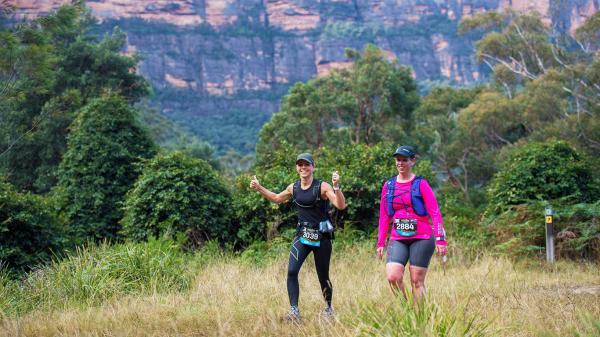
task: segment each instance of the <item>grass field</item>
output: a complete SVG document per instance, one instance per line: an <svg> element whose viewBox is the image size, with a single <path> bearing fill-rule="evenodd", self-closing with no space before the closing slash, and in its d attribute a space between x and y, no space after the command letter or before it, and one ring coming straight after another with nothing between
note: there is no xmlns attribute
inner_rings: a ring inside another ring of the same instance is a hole
<svg viewBox="0 0 600 337"><path fill-rule="evenodd" d="M512 261L506 258L487 256L463 258L457 253L450 259L444 275L438 259L434 258L427 278L428 298L424 305L414 306L393 296L385 279L383 262L375 259L373 246L364 244L334 248L331 275L334 288L334 304L337 314L336 321L325 321L319 314L324 307L311 256L300 272L300 306L303 319L300 325L282 322L281 317L289 307L285 285L287 256L282 253L262 264L255 265L231 256L213 257L212 263L202 263L203 256L190 257L189 266L193 275L184 290L132 290L118 292L99 301L85 302L64 300L64 304L43 305L46 297L40 296L36 306L22 313L8 313L10 301L5 300L0 326L0 336L321 336L600 336L600 269L598 265L561 261L551 268L541 261L531 260ZM152 289L161 289L160 285L154 284Z"/></svg>

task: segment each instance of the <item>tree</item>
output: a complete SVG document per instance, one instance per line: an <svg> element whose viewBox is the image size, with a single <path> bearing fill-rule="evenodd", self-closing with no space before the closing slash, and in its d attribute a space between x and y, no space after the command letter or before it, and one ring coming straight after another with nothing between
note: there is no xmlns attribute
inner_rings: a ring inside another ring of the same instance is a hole
<svg viewBox="0 0 600 337"><path fill-rule="evenodd" d="M67 149L59 168L59 181L57 191L61 197L63 209L77 238L99 240L106 238L111 239L118 239L119 223L123 213L121 208L126 192L130 189L139 173L139 162L154 155L155 151L153 143L145 132L135 121L135 112L122 97L111 94L91 100L79 113L71 128Z"/></svg>
<svg viewBox="0 0 600 337"><path fill-rule="evenodd" d="M477 185L473 177L478 177L478 173L473 174L472 168L468 166L468 160L473 150L470 146L464 147L458 146L461 141L462 132L458 125L459 113L473 102L482 91L482 88L466 89L456 89L449 87L439 87L433 89L428 96L424 97L414 114L414 122L415 128L411 135L413 142L425 158L430 158L435 169L446 177L454 187L459 188L465 200L470 203L470 187Z"/></svg>
<svg viewBox="0 0 600 337"><path fill-rule="evenodd" d="M179 232L186 235L188 247L199 246L202 242L213 239L221 241L233 241L235 231L230 222L232 205L229 192L218 175L205 160L193 158L183 152L171 152L173 153L160 154L148 162L133 187L128 193L124 205L124 216L121 222L123 227L122 234L125 238L136 240L147 240L152 237L159 237L166 236L174 239Z"/></svg>
<svg viewBox="0 0 600 337"><path fill-rule="evenodd" d="M51 15L7 29L0 30L0 97L3 101L0 111L2 115L0 126L0 172L4 173L8 181L19 189L45 193L56 183L56 170L66 147L66 138L68 127L75 117L75 113L91 99L100 95L105 91L121 93L132 103L149 92L148 83L132 71L139 58L122 55L120 51L125 42L125 35L117 30L99 42L87 31L93 21L89 13L81 3L68 6L64 6Z"/></svg>
<svg viewBox="0 0 600 337"><path fill-rule="evenodd" d="M383 51L372 45L367 45L362 53L352 50L347 50L347 57L355 62L349 70L333 71L330 75L295 85L283 100L281 111L273 115L272 119L261 128L257 149L257 165L268 165L270 154L275 150L282 149L288 144L297 150L311 149L316 150L325 147L338 147L349 143L373 145L381 141L397 141L407 136L406 130L410 129L411 115L418 102L418 96L415 83L408 68L387 60Z"/></svg>
<svg viewBox="0 0 600 337"><path fill-rule="evenodd" d="M275 150L282 149L288 141L297 149L317 149L332 143L333 133L340 129L345 129L339 115L349 109L346 95L341 92L346 83L337 76L333 75L315 79L305 83L298 83L291 88L288 95L283 98L281 112L274 114L270 121L263 126L260 132L259 139L256 149L258 156L257 160L265 164L269 161L268 156Z"/></svg>
<svg viewBox="0 0 600 337"><path fill-rule="evenodd" d="M382 50L373 45L367 45L362 54L352 50L346 50L346 56L354 61L353 66L349 72L342 71L341 76L347 79L348 83L349 94L353 108L340 117L352 130L352 142L356 144L360 143L373 144L381 140L385 140L393 136L387 132L394 133L403 129L410 129L410 123L411 115L419 101L415 83L413 79L409 68L397 65L386 60ZM396 128L388 127L395 124Z"/></svg>
<svg viewBox="0 0 600 337"><path fill-rule="evenodd" d="M573 37L565 32L555 31L545 26L538 15L519 15L511 11L500 13L493 12L478 14L461 22L461 32L465 33L476 30L496 30L487 34L477 42L477 59L487 64L494 70L496 80L504 87L506 94L510 99L525 84L532 81L537 81L545 77L558 82L559 87L564 93L558 97L565 96L569 104L560 104L564 109L562 118L575 123L577 137L580 142L591 151L600 151L600 128L597 128L598 110L600 110L600 78L599 74L600 54L596 53L598 32L600 32L600 14L596 13L579 28ZM577 118L570 118L573 113Z"/></svg>

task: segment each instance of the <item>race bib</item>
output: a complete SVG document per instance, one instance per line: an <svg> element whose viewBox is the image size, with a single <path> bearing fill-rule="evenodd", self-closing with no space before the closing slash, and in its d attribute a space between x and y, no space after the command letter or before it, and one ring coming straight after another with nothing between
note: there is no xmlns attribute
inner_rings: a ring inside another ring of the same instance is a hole
<svg viewBox="0 0 600 337"><path fill-rule="evenodd" d="M322 235L317 229L307 228L308 227L303 227L301 231L300 241L302 244L319 247L320 246L320 242Z"/></svg>
<svg viewBox="0 0 600 337"><path fill-rule="evenodd" d="M395 219L394 222L394 228L399 236L412 236L416 234L417 228L417 219L411 218L407 219Z"/></svg>

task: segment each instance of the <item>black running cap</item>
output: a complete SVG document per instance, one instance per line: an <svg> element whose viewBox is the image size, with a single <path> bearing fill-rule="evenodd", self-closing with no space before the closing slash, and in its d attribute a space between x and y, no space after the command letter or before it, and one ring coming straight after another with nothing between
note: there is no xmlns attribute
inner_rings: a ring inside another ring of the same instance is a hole
<svg viewBox="0 0 600 337"><path fill-rule="evenodd" d="M309 153L303 153L299 154L296 160L296 165L299 161L303 160L314 166L314 161L312 155Z"/></svg>
<svg viewBox="0 0 600 337"><path fill-rule="evenodd" d="M394 157L399 156L407 157L411 158L415 156L416 155L415 148L411 146L408 146L404 145L397 148L393 155Z"/></svg>

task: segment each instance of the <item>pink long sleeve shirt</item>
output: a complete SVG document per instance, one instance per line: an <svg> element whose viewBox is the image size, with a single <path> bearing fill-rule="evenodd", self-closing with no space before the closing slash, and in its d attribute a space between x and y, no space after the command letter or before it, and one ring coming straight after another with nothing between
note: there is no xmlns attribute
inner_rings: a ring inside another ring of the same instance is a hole
<svg viewBox="0 0 600 337"><path fill-rule="evenodd" d="M387 190L387 183L384 183L381 194L380 213L378 237L377 248L385 246L390 225L394 219L408 219L412 218L417 219L417 230L415 234L411 236L400 236L392 226L390 240L421 239L429 239L433 234L437 237L445 237L442 219L435 196L431 188L425 179L420 179L420 190L428 215L420 216L415 213L412 206L410 190L413 179L407 182L400 183L396 181L394 193L393 206L394 214L392 217L388 216L387 209L388 205L386 196ZM436 245L446 245L446 240L437 240ZM433 225L432 227L429 221L429 217L431 218Z"/></svg>

